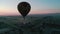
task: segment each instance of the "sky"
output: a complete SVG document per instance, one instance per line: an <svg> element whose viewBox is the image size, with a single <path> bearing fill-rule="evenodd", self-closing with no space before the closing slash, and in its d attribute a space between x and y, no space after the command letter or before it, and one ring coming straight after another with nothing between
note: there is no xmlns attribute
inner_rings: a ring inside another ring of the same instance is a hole
<svg viewBox="0 0 60 34"><path fill-rule="evenodd" d="M22 15L18 12L17 7L18 3L19 3L24 1L30 3L31 7L31 9L29 13L30 14L42 14L55 13L60 13L60 0L0 0L0 16L4 16L17 15Z"/></svg>

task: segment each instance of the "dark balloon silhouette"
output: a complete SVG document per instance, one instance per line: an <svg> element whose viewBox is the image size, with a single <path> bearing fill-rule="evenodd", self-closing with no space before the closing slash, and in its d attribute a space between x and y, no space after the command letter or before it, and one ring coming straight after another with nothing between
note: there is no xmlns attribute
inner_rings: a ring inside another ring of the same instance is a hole
<svg viewBox="0 0 60 34"><path fill-rule="evenodd" d="M30 11L31 7L29 3L27 2L20 2L17 7L19 12L20 12L23 17L24 19L25 17Z"/></svg>

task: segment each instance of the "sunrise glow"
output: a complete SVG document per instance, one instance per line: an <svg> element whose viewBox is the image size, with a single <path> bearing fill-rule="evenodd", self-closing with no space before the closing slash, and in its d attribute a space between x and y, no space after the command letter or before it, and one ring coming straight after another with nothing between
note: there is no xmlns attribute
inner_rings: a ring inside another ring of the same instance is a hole
<svg viewBox="0 0 60 34"><path fill-rule="evenodd" d="M28 14L42 14L55 13L60 13L60 1L59 3L60 0L0 0L0 16L5 16L16 15L20 15L20 14L17 9L17 6L19 2L25 1L30 3L31 7L30 13Z"/></svg>

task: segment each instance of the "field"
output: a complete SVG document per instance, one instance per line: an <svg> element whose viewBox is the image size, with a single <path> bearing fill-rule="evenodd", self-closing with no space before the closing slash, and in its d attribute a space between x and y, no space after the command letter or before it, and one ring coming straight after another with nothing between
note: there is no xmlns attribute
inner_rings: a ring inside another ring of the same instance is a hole
<svg viewBox="0 0 60 34"><path fill-rule="evenodd" d="M0 34L47 34L52 31L58 31L59 31L57 34L60 32L60 18L60 14L42 14L44 15L40 14L42 15L30 15L26 16L25 20L21 17L23 16L0 16ZM54 30L52 30L52 29L53 29Z"/></svg>

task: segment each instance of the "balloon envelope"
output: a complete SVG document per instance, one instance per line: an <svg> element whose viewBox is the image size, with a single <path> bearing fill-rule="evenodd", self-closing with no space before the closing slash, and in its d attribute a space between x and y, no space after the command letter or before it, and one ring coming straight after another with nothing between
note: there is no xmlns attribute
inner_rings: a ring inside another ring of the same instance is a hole
<svg viewBox="0 0 60 34"><path fill-rule="evenodd" d="M26 2L20 2L17 7L19 12L20 12L23 17L25 17L29 12L31 8L30 4Z"/></svg>

